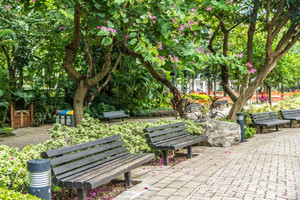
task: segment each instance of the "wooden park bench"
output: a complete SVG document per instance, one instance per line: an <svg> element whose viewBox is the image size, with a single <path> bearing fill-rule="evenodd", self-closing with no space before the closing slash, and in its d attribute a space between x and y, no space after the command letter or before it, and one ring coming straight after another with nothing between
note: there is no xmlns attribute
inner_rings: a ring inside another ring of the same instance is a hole
<svg viewBox="0 0 300 200"><path fill-rule="evenodd" d="M108 119L110 121L112 119L122 118L122 121L124 121L124 117L129 117L129 115L126 115L123 110L118 110L120 111L116 111L104 112L103 113L104 118Z"/></svg>
<svg viewBox="0 0 300 200"><path fill-rule="evenodd" d="M220 100L222 101L217 101L215 102L216 106L218 106L220 109L221 105L227 105L228 108L230 103L229 104L228 100Z"/></svg>
<svg viewBox="0 0 300 200"><path fill-rule="evenodd" d="M155 154L132 154L128 152L120 135L113 136L88 142L76 145L43 152L41 154L43 158L51 158L51 170L53 179L53 183L61 187L64 187L70 189L76 188L78 193L78 200L86 200L86 194L85 189L94 189L101 185L106 183L122 174L125 174L125 183L126 187L131 186L131 170L153 159Z"/></svg>
<svg viewBox="0 0 300 200"><path fill-rule="evenodd" d="M182 148L187 147L188 154L188 158L192 158L192 150L191 145L196 144L208 138L207 136L196 136L190 135L185 124L185 122L180 122L182 123L178 123L160 126L149 128L144 129L144 132L147 133L146 136L148 140L147 140L149 145L153 148L162 150L163 154L164 165L168 165L169 164L168 157L168 150L176 150Z"/></svg>
<svg viewBox="0 0 300 200"><path fill-rule="evenodd" d="M276 126L276 131L280 130L279 129L279 125L281 124L285 124L291 122L288 120L284 120L278 119L278 117L276 113L274 112L266 112L262 113L252 113L250 114L253 124L256 125L260 126L260 132L262 135L263 131L263 126L269 127L272 126Z"/></svg>
<svg viewBox="0 0 300 200"><path fill-rule="evenodd" d="M294 109L292 110L280 110L280 113L283 119L288 120L290 120L290 128L293 128L293 120L298 121L296 120L300 120L300 109Z"/></svg>
<svg viewBox="0 0 300 200"><path fill-rule="evenodd" d="M193 103L187 106L187 110L190 112L192 112L192 109L200 109L202 107L200 103Z"/></svg>

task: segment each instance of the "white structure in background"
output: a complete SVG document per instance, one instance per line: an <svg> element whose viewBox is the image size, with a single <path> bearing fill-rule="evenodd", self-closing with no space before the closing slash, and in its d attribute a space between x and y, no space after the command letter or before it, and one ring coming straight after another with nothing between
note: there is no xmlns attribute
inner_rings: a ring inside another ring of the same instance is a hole
<svg viewBox="0 0 300 200"><path fill-rule="evenodd" d="M198 91L203 92L208 92L208 82L200 79L201 78L198 78L194 79L194 89L196 92L198 88ZM191 91L193 88L193 80L190 80L188 83L188 91ZM217 90L221 89L221 87L219 82L217 82L216 90L219 91ZM211 82L212 86L212 91L214 91L214 84L212 83Z"/></svg>

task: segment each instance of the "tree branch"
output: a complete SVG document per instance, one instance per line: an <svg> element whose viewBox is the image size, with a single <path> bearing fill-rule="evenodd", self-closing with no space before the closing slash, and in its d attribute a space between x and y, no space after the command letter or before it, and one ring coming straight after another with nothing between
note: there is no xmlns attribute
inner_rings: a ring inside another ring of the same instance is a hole
<svg viewBox="0 0 300 200"><path fill-rule="evenodd" d="M283 8L284 2L283 0L280 0L279 6L275 14L274 15L270 24L270 28L273 29L274 26L277 20L277 19L281 12Z"/></svg>
<svg viewBox="0 0 300 200"><path fill-rule="evenodd" d="M68 74L74 81L78 83L82 77L82 75L77 71L73 65L74 58L76 54L76 52L79 46L80 36L80 6L81 5L77 4L76 5L74 16L74 36L72 42L65 47L65 57L63 61L63 67Z"/></svg>
<svg viewBox="0 0 300 200"><path fill-rule="evenodd" d="M212 42L213 44L213 40L214 40L221 25L221 23L219 23L214 32L212 36L209 41L208 49L214 54L216 54L216 52L213 47Z"/></svg>
<svg viewBox="0 0 300 200"><path fill-rule="evenodd" d="M290 26L289 30L285 33L279 42L275 50L274 55L276 56L281 53L281 52L287 44L288 43L291 38L292 40L293 35L297 33L297 29L299 28L299 25L295 26Z"/></svg>
<svg viewBox="0 0 300 200"><path fill-rule="evenodd" d="M149 72L154 78L168 87L173 94L179 93L178 89L168 80L163 76L157 73L150 62L149 61L145 61L143 57L140 53L135 52L129 49L128 48L124 43L121 43L121 48L123 53L133 57L136 58L140 59L141 61L145 66Z"/></svg>
<svg viewBox="0 0 300 200"><path fill-rule="evenodd" d="M256 0L250 17L251 19L250 25L248 31L247 51L247 63L252 63L253 59L253 41L254 35L256 28L256 20L260 4L258 0ZM250 74L249 72L245 75L243 83L241 87L240 94L243 94L248 86L249 84L250 78Z"/></svg>
<svg viewBox="0 0 300 200"><path fill-rule="evenodd" d="M89 65L87 73L87 78L88 80L91 76L91 72L93 67L93 59L91 54L89 45L87 41L86 41L84 36L82 32L81 31L81 35L82 35L85 46L85 50L88 60Z"/></svg>
<svg viewBox="0 0 300 200"><path fill-rule="evenodd" d="M285 24L288 22L289 19L286 15L279 23L275 28L273 32L272 33L272 40L274 40L274 39Z"/></svg>
<svg viewBox="0 0 300 200"><path fill-rule="evenodd" d="M292 39L292 41L288 43L284 49L277 55L276 56L277 59L279 59L290 50L295 43L299 40L300 36L300 32L298 32Z"/></svg>
<svg viewBox="0 0 300 200"><path fill-rule="evenodd" d="M116 69L123 55L122 51L117 58L117 59L112 69L107 77L107 78L103 84L97 88L96 92L95 90L91 97L89 101L90 103L93 102L97 94L108 84L112 77L112 76ZM89 103L88 108L90 105Z"/></svg>

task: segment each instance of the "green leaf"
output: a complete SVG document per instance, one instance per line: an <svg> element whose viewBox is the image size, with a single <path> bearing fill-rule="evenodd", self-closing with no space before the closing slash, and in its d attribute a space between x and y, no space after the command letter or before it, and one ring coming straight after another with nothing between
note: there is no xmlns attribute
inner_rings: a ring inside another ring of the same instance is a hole
<svg viewBox="0 0 300 200"><path fill-rule="evenodd" d="M135 38L129 42L131 45L135 44L137 41L137 39Z"/></svg>
<svg viewBox="0 0 300 200"><path fill-rule="evenodd" d="M98 10L101 6L101 5L97 3L94 3L94 5Z"/></svg>
<svg viewBox="0 0 300 200"><path fill-rule="evenodd" d="M108 37L104 37L106 38L103 38L102 43L104 46L107 46L111 44L112 42L112 38Z"/></svg>
<svg viewBox="0 0 300 200"><path fill-rule="evenodd" d="M126 1L127 0L115 0L115 3L119 5L120 5Z"/></svg>

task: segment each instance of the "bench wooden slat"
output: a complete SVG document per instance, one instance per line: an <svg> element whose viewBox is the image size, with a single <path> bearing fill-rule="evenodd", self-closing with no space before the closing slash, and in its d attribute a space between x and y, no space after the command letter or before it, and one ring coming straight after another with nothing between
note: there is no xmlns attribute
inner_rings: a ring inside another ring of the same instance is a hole
<svg viewBox="0 0 300 200"><path fill-rule="evenodd" d="M75 169L76 170L69 171L60 175L56 176L55 177L55 181L58 186L63 187L63 185L60 185L60 182L66 178L78 174L82 172L85 173L85 171L97 166L107 163L113 160L116 160L122 157L126 157L127 155L131 155L127 152L126 152L107 158L109 159L102 160L86 166ZM58 181L59 180L61 181Z"/></svg>
<svg viewBox="0 0 300 200"><path fill-rule="evenodd" d="M153 137L149 138L151 139L151 142L155 143L155 142L167 139L177 138L176 137L184 135L188 135L188 131L186 130L184 131L176 132L164 135L157 137Z"/></svg>
<svg viewBox="0 0 300 200"><path fill-rule="evenodd" d="M180 127L169 129L164 130L155 132L149 133L148 134L151 138L154 137L158 136L163 135L174 132L179 131L185 130L187 128L186 126L182 126Z"/></svg>
<svg viewBox="0 0 300 200"><path fill-rule="evenodd" d="M189 136L189 134L185 134L183 135L179 135L178 137L174 138L169 138L164 140L158 141L153 143L153 145L158 146L164 143L165 143L176 140L177 139L184 138Z"/></svg>
<svg viewBox="0 0 300 200"><path fill-rule="evenodd" d="M179 139L160 144L157 146L160 147L162 149L173 149L173 150L188 146L192 145L193 144L198 143L208 138L205 136L199 137L195 136L191 136L189 137L183 138L179 138Z"/></svg>
<svg viewBox="0 0 300 200"><path fill-rule="evenodd" d="M179 122L181 123L177 123L165 125L154 127L144 129L145 134L146 133L150 133L154 131L163 130L163 129L172 128L180 126L185 125L185 122Z"/></svg>
<svg viewBox="0 0 300 200"><path fill-rule="evenodd" d="M87 165L93 163L97 161L116 154L126 152L127 150L125 146L114 149L113 150L105 152L92 156L67 164L54 168L53 168L52 172L53 170L54 175L58 175L71 170Z"/></svg>
<svg viewBox="0 0 300 200"><path fill-rule="evenodd" d="M115 159L98 166L96 166L90 169L85 171L66 178L60 180L62 181L64 186L69 188L74 187L79 188L79 189L83 186L83 182L89 178L87 177L90 177L97 172L96 177L100 177L101 173L99 172L104 171L105 171L113 169L116 167L121 166L125 163L123 162L129 162L136 156L133 154L128 154L128 155ZM74 182L77 182L76 186L75 186Z"/></svg>
<svg viewBox="0 0 300 200"><path fill-rule="evenodd" d="M119 135L114 135L116 136L112 136L105 138L96 140L86 143L76 145L69 147L65 147L52 150L46 151L41 153L41 156L44 158L51 158L57 156L58 156L75 151L76 151L92 147L94 146L103 144L115 141L121 139L121 136Z"/></svg>
<svg viewBox="0 0 300 200"><path fill-rule="evenodd" d="M54 166L59 165L74 160L88 156L98 153L116 148L121 146L125 144L124 143L122 140L110 144L110 143L93 148L67 155L55 158L51 160L51 166Z"/></svg>
<svg viewBox="0 0 300 200"><path fill-rule="evenodd" d="M153 155L152 157L151 154L144 154L144 156L140 157L134 161L132 161L132 162L122 166L122 169L116 169L105 175L107 176L100 179L98 179L94 178L84 183L85 188L87 189L91 189L100 184L108 182L110 178L112 175L117 176L122 174L135 168L143 163L149 162L149 161L153 159Z"/></svg>

